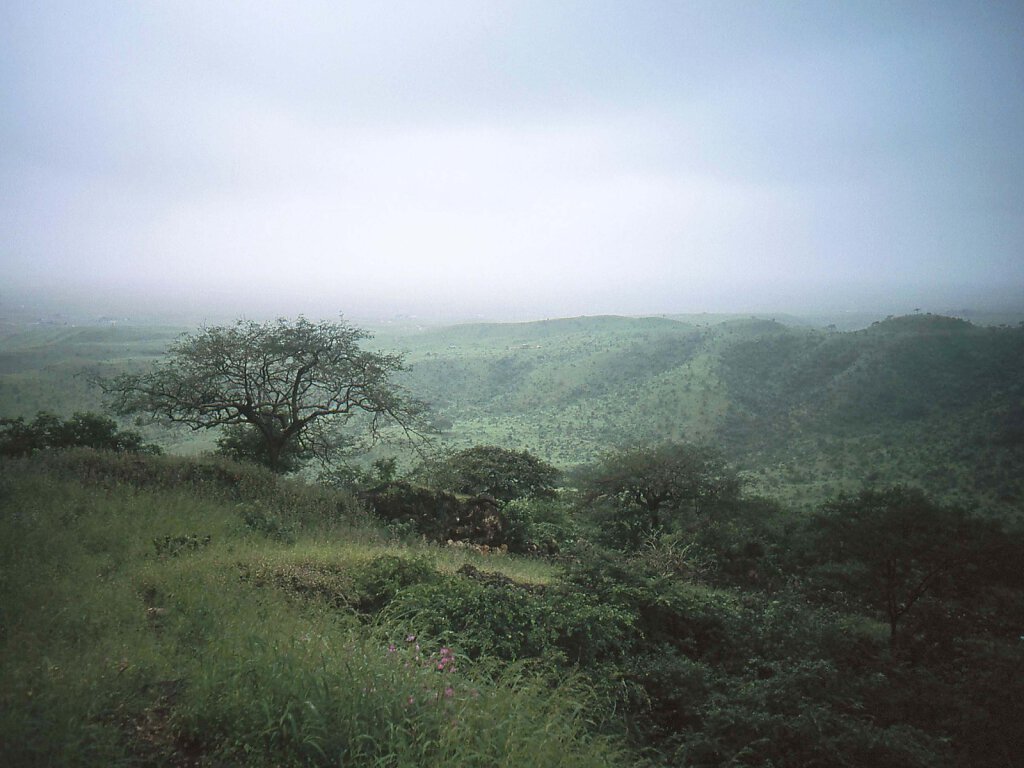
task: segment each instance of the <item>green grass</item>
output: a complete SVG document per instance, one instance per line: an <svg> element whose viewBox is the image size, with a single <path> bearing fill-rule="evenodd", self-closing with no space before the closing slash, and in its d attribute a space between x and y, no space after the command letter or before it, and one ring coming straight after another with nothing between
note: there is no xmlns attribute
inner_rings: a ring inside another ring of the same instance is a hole
<svg viewBox="0 0 1024 768"><path fill-rule="evenodd" d="M391 540L351 506L328 516L323 495L284 484L274 492L262 489L266 501L296 526L289 542L246 522L244 485L181 484L181 460L159 459L143 482L114 481L124 459L106 456L106 477L82 453L4 464L0 480L0 763L7 765L287 765L614 765L622 752L588 725L589 688L568 678L556 687L518 665L500 669L458 659L453 671L437 672L438 645L425 637L406 644L403 627L384 626L338 602L296 592L295 581L245 578L245 573L334 575L325 588L343 591L374 558L391 556L421 561L443 574L471 561L518 579L540 582L554 578L553 567ZM153 480L162 473L179 477L177 488Z"/></svg>

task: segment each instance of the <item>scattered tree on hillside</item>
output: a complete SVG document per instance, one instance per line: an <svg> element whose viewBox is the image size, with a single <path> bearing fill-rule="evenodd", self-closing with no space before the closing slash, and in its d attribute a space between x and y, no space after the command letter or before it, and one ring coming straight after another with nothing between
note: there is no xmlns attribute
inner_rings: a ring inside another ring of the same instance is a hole
<svg viewBox="0 0 1024 768"><path fill-rule="evenodd" d="M963 510L934 503L918 490L904 487L865 490L853 497L844 496L828 504L811 523L816 532L817 556L828 559L821 571L834 578L847 593L857 596L883 613L889 625L891 642L895 642L900 621L927 595L960 587L956 582L967 570L980 565L987 526L967 515Z"/></svg>
<svg viewBox="0 0 1024 768"><path fill-rule="evenodd" d="M444 489L458 493L477 495L485 494L505 502L518 498L539 498L553 495L555 486L560 476L558 469L526 451L517 451L494 446L479 445L455 453L424 470L432 484Z"/></svg>
<svg viewBox="0 0 1024 768"><path fill-rule="evenodd" d="M423 405L407 396L391 378L404 367L402 355L363 351L359 343L370 336L364 330L342 322L312 322L301 318L263 323L241 320L230 326L209 327L182 337L171 347L166 358L144 374L124 374L112 380L100 382L114 411L123 414L148 414L157 419L185 424L194 430L245 425L261 448L251 454L276 471L284 471L292 458L314 456L325 461L336 446L336 435L330 430L358 419L375 439L386 424L398 424L408 435L419 434Z"/></svg>
<svg viewBox="0 0 1024 768"><path fill-rule="evenodd" d="M75 413L70 419L64 420L51 413L39 411L33 420L28 422L22 417L0 419L0 456L26 456L38 450L82 447L123 452L160 453L158 446L143 444L143 436L132 430L120 430L114 420L95 413Z"/></svg>
<svg viewBox="0 0 1024 768"><path fill-rule="evenodd" d="M590 472L585 481L593 497L611 497L641 513L651 531L660 529L668 522L662 514L667 511L673 516L689 511L698 515L712 511L717 506L734 500L739 496L740 484L736 475L717 449L710 446L687 443L664 443L659 445L621 450L607 455Z"/></svg>

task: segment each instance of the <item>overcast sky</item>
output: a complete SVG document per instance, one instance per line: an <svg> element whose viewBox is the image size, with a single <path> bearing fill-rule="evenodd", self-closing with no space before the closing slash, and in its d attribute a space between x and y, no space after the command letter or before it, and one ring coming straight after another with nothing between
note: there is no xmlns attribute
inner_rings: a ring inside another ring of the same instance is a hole
<svg viewBox="0 0 1024 768"><path fill-rule="evenodd" d="M142 296L148 306L178 303L286 313L477 313L496 318L583 314L859 308L900 310L1024 302L1024 4L1017 2L836 2L642 2L344 2L140 2L9 0L0 4L0 256L7 292L49 284L71 294Z"/></svg>

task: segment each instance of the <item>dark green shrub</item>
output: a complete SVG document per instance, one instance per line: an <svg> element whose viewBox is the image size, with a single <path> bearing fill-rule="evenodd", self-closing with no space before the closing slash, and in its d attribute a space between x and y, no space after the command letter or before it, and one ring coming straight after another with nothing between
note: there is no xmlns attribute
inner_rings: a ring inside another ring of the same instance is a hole
<svg viewBox="0 0 1024 768"><path fill-rule="evenodd" d="M712 688L693 714L700 726L676 731L666 739L665 746L671 748L672 764L707 767L729 765L772 766L816 766L842 768L861 765L883 768L921 768L952 765L942 741L907 725L885 726L848 711L850 692L842 676L827 660L809 659L774 665L738 679L715 674Z"/></svg>
<svg viewBox="0 0 1024 768"><path fill-rule="evenodd" d="M738 627L736 623L740 614L737 602L731 595L689 583L675 574L654 567L645 556L622 557L612 551L589 546L576 550L566 572L566 581L607 606L612 606L632 617L632 622L645 644L666 644L695 659L710 653L718 654L726 647L725 642Z"/></svg>
<svg viewBox="0 0 1024 768"><path fill-rule="evenodd" d="M784 585L792 564L795 535L786 512L775 502L760 498L740 499L715 515L699 522L685 536L691 556L708 565L702 576L716 584L764 589L777 589Z"/></svg>
<svg viewBox="0 0 1024 768"><path fill-rule="evenodd" d="M632 631L630 617L616 607L603 604L592 596L576 592L525 586L500 577L494 579L457 575L402 590L385 613L387 620L400 622L455 646L471 657L491 656L506 660L534 658L551 663L591 664L599 659L617 657L626 644L625 639Z"/></svg>
<svg viewBox="0 0 1024 768"><path fill-rule="evenodd" d="M677 530L689 521L715 515L736 502L741 489L740 479L718 450L710 445L668 442L657 445L618 450L607 454L595 465L582 473L583 486L592 500L601 502L604 509L603 521L612 525L612 540L620 539L623 547L633 546L648 536ZM614 509L614 516L607 516L607 509Z"/></svg>
<svg viewBox="0 0 1024 768"><path fill-rule="evenodd" d="M430 486L456 493L471 495L486 495L503 502L521 498L542 498L552 496L560 474L558 469L528 452L512 450L499 447L478 445L455 453L445 458L428 464L419 470L419 477Z"/></svg>
<svg viewBox="0 0 1024 768"><path fill-rule="evenodd" d="M560 498L552 497L541 499L517 499L504 504L501 510L508 523L507 543L510 551L518 553L553 555L572 545L579 537L579 529L571 516L568 504Z"/></svg>
<svg viewBox="0 0 1024 768"><path fill-rule="evenodd" d="M286 474L298 471L314 457L311 452L303 449L295 442L286 443L275 460L270 451L266 441L258 431L250 425L226 425L221 428L221 435L217 441L217 454L234 461L254 463L281 474Z"/></svg>
<svg viewBox="0 0 1024 768"><path fill-rule="evenodd" d="M354 607L362 613L373 616L394 600L400 592L416 585L433 584L440 578L432 562L427 557L402 557L390 555L382 555L373 559L352 573L354 588Z"/></svg>
<svg viewBox="0 0 1024 768"><path fill-rule="evenodd" d="M682 732L699 730L703 723L703 709L717 676L707 664L686 657L669 645L658 647L652 646L628 658L623 665L623 678L632 686L628 690L628 711L632 713L631 722L632 729L650 743L666 743Z"/></svg>
<svg viewBox="0 0 1024 768"><path fill-rule="evenodd" d="M131 430L119 430L116 421L98 414L77 412L69 419L63 420L53 414L40 410L32 421L26 422L23 417L0 419L0 456L27 456L39 450L77 448L81 447L119 452L157 454L161 453L159 446L144 444L141 434Z"/></svg>

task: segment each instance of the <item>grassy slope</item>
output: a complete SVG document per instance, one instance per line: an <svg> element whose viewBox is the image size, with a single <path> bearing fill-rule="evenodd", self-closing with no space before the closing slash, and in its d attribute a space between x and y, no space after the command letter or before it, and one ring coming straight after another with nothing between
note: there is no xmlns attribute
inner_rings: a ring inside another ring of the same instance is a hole
<svg viewBox="0 0 1024 768"><path fill-rule="evenodd" d="M1016 687L1000 683L1014 663L1015 636L990 650L982 628L965 685L890 658L884 626L866 616L812 606L799 596L701 584L673 542L626 557L600 553L561 565L397 540L343 492L281 480L253 467L168 457L132 457L77 451L0 464L0 765L94 765L615 766L636 758L620 741L629 732L634 750L657 748L634 765L952 765L959 754L987 754L963 736L989 725L1009 749L1019 707L1002 712L989 695L1015 695ZM499 577L501 587L479 582L480 571Z"/></svg>
<svg viewBox="0 0 1024 768"><path fill-rule="evenodd" d="M83 453L0 465L0 715L0 762L6 765L190 765L201 759L211 764L268 765L615 765L620 754L607 740L590 735L581 707L588 693L571 682L554 692L515 665L491 672L457 657L455 669L437 673L438 644L421 637L422 648L404 642L408 626L369 622L352 608L360 593L359 577L376 558L398 557L432 571L450 572L468 561L526 583L545 583L556 575L551 566L514 560L391 542L342 495L275 481L255 470L224 464L198 472L180 459L106 459ZM281 525L271 526L251 510L272 510Z"/></svg>

